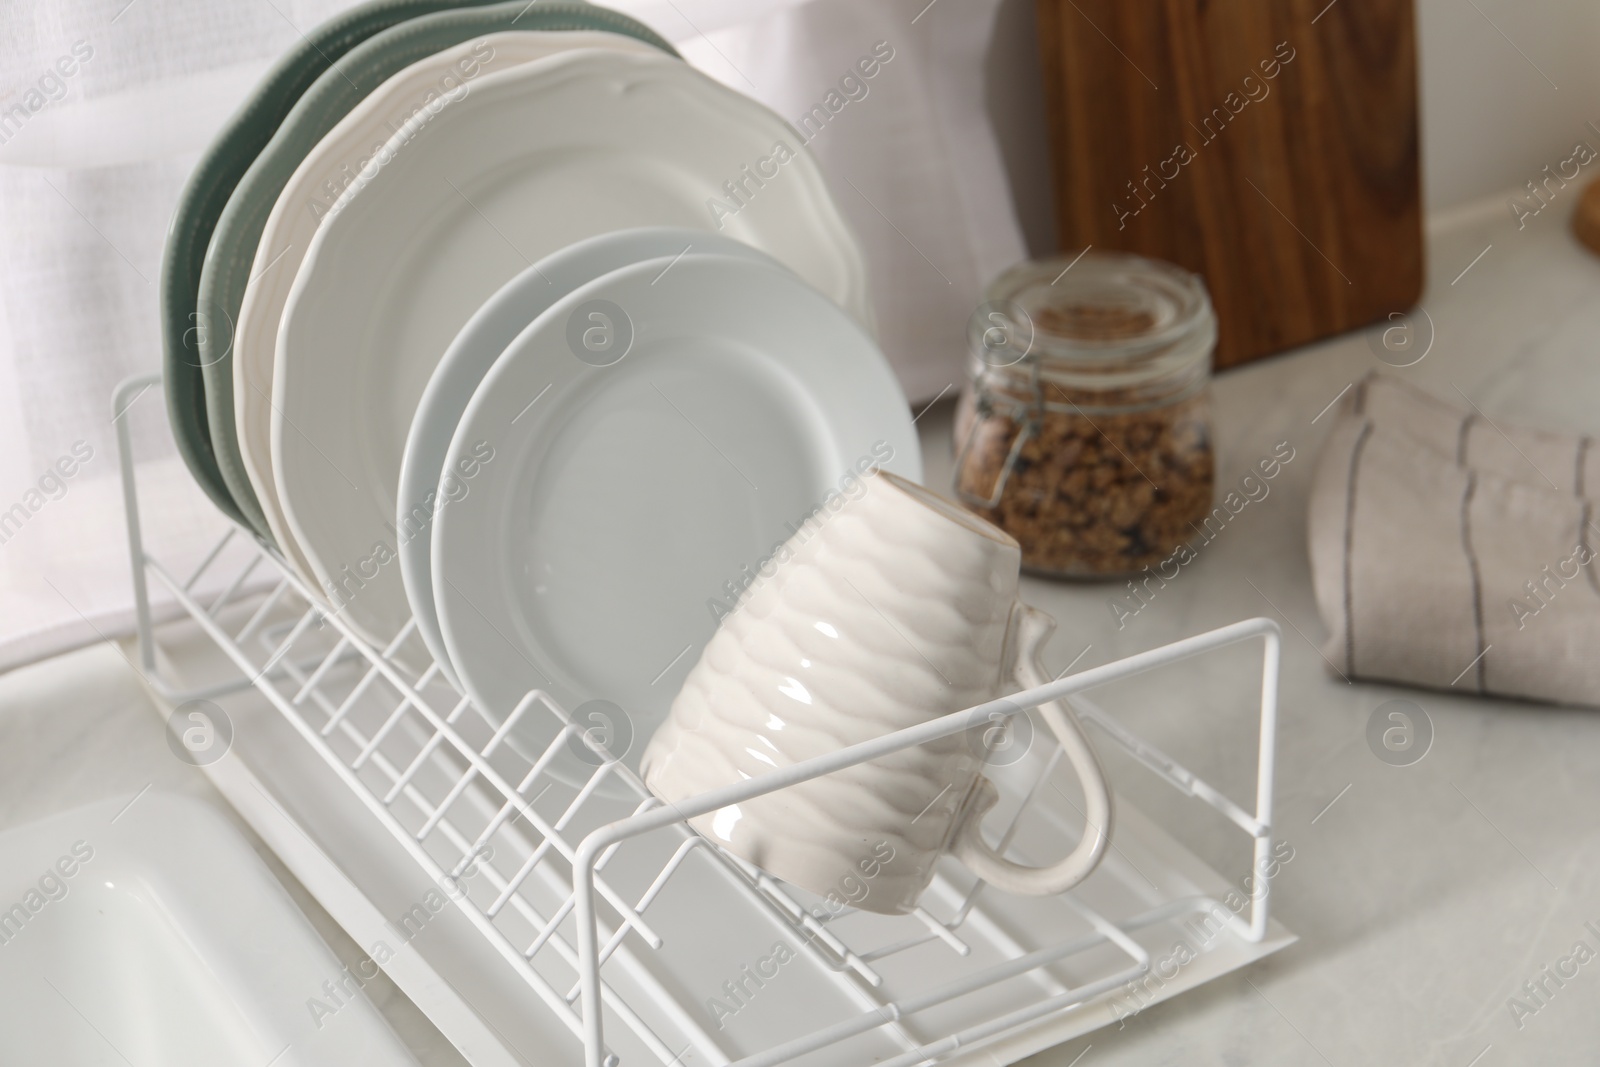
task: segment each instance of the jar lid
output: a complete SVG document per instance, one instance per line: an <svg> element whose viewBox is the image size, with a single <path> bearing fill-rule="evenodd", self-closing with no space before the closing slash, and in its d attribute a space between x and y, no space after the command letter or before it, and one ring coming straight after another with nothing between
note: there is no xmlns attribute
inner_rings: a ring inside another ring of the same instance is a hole
<svg viewBox="0 0 1600 1067"><path fill-rule="evenodd" d="M968 331L974 354L995 367L1026 363L1045 376L1124 375L1140 378L1181 371L1210 356L1216 337L1216 319L1202 278L1173 264L1132 254L1090 251L1024 263L1007 270L988 287L985 315L975 316ZM996 350L997 322L1010 332Z"/></svg>

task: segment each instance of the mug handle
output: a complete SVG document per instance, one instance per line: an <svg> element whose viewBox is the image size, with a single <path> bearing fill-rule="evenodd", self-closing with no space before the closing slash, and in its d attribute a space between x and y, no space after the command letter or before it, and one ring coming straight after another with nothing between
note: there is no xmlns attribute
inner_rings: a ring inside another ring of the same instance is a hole
<svg viewBox="0 0 1600 1067"><path fill-rule="evenodd" d="M1030 867L1005 859L982 839L981 818L998 800L997 790L987 778L980 776L970 809L954 840L951 852L971 871L1003 891L1026 895L1049 895L1059 893L1083 881L1100 862L1110 838L1113 811L1110 791L1094 750L1070 708L1058 700L1039 705L1038 712L1060 743L1084 790L1086 824L1083 837L1071 853L1051 866ZM1013 610L1009 642L1010 675L1021 688L1033 688L1051 680L1038 664L1037 653L1056 625L1049 615L1018 601Z"/></svg>

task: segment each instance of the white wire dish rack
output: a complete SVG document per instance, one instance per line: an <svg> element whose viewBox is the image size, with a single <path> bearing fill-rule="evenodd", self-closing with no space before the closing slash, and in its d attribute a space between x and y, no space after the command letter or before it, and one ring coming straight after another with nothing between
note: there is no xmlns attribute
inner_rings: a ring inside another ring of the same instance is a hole
<svg viewBox="0 0 1600 1067"><path fill-rule="evenodd" d="M1271 862L1274 755L1280 636L1270 619L1247 620L1076 674L665 808L635 775L543 692L529 692L505 721L493 721L448 686L433 663L416 673L418 641L409 625L388 649L368 646L294 577L275 552L239 528L227 533L190 576L176 576L144 550L128 420L117 420L142 668L171 704L255 686L335 774L557 1019L582 1041L586 1065L912 1065L971 1061L1001 1062L1114 1018L1087 1015L1090 1006L1145 984L1167 929L1198 919L1235 950L1223 970L1263 955L1291 939L1269 916L1270 879L1258 878L1245 908L1158 877L1134 893L1116 871L1132 862L1115 846L1094 876L1071 892L1048 898L1011 897L947 861L913 914L890 917L852 909L849 886L824 899L772 879L690 830L685 819L966 729L976 721L1068 696L1104 745L1119 746L1182 794L1215 810L1251 839L1257 871ZM1263 642L1255 808L1247 811L1080 695L1087 689L1253 639ZM1003 798L985 823L1011 858L1036 864L1071 847L1083 828L1068 800L1077 790L1048 731L1040 728L1023 760L990 770ZM149 594L151 580L163 587L238 669L231 682L187 692L160 676ZM524 716L553 716L561 731L542 753L506 742ZM563 750L587 755L588 779L548 773ZM121 384L112 403L118 412L160 376L141 376ZM1146 824L1124 804L1117 836Z"/></svg>

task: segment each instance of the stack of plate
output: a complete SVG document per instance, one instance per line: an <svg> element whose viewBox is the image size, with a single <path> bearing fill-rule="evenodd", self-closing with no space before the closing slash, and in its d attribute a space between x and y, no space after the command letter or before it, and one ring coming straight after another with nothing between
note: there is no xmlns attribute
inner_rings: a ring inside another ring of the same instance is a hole
<svg viewBox="0 0 1600 1067"><path fill-rule="evenodd" d="M219 507L265 542L360 635L420 672L436 671L492 715L504 715L532 687L575 709L592 700L622 708L642 740L660 719L704 642L777 545L871 465L918 478L920 456L904 397L873 340L860 251L793 130L764 107L694 71L642 24L584 3L451 4L421 0L377 0L319 29L276 68L199 165L172 224L162 283L169 413L188 466Z"/></svg>

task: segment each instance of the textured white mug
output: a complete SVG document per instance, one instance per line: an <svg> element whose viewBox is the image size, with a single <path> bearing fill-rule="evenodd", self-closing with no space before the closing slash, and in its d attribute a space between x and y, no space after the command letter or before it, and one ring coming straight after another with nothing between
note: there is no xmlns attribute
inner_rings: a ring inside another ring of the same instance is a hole
<svg viewBox="0 0 1600 1067"><path fill-rule="evenodd" d="M1009 535L936 494L888 473L874 473L834 511L821 510L776 552L771 576L752 586L707 645L642 758L644 781L670 803L1046 682L1035 658L1054 621L1018 601L1019 547ZM1038 708L1084 786L1087 828L1076 848L1057 863L1033 869L1000 857L981 837L980 821L998 797L983 771L986 719L968 731L710 812L691 823L715 842L791 884L874 912L901 913L913 909L941 854L949 850L972 871L1003 890L1034 895L1057 893L1081 881L1098 864L1110 834L1111 796L1094 753L1069 708L1054 702Z"/></svg>

